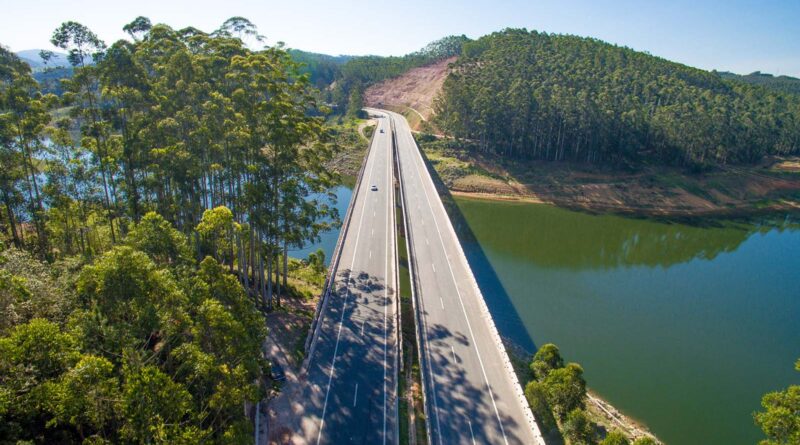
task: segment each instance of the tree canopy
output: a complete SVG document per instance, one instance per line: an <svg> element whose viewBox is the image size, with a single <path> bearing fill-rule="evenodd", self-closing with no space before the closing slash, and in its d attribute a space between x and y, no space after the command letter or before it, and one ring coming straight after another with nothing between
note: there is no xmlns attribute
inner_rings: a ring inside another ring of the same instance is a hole
<svg viewBox="0 0 800 445"><path fill-rule="evenodd" d="M323 118L328 111L306 75L281 46L252 49L246 42L261 45L264 39L247 19L234 16L210 34L191 27L178 30L140 16L123 28L133 38L108 45L84 25L67 21L53 32L52 43L68 52L72 76L61 81L61 95L43 94L26 63L0 45L0 362L0 445L24 443L114 443L217 444L252 443L252 424L247 411L265 395L260 382L269 367L261 354L266 335L263 313L280 302L281 257L285 287L288 249L314 240L337 219L331 190L339 178L326 168L335 150Z"/></svg>
<svg viewBox="0 0 800 445"><path fill-rule="evenodd" d="M465 43L454 69L448 76L435 106L437 124L450 135L467 140L481 150L492 151L504 157L634 165L645 162L702 167L708 164L734 162L755 162L765 155L798 153L800 149L800 97L721 78L717 74L689 67L594 39L509 29Z"/></svg>

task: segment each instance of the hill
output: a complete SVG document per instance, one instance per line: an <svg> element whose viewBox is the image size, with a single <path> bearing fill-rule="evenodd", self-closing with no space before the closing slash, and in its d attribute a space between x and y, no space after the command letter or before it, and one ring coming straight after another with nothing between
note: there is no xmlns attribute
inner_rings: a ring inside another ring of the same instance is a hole
<svg viewBox="0 0 800 445"><path fill-rule="evenodd" d="M457 57L449 57L421 67L416 67L411 69L399 76L379 82L368 87L364 95L364 102L367 106L397 108L401 111L412 110L409 117L412 121L416 114L417 120L427 120L433 115L433 101L441 90L443 83L449 72L448 66L455 61Z"/></svg>
<svg viewBox="0 0 800 445"><path fill-rule="evenodd" d="M344 55L334 56L323 54L303 51L296 49L289 49L287 51L293 60L303 65L301 72L308 73L312 82L319 88L323 88L334 82L341 74L341 66L353 58L353 56Z"/></svg>
<svg viewBox="0 0 800 445"><path fill-rule="evenodd" d="M438 126L455 137L472 140L483 151L490 151L507 158L575 161L615 165L668 164L703 169L711 165L734 162L753 163L767 155L793 154L800 152L800 97L738 82L724 80L715 74L593 39L509 29L464 44L461 56L445 82L436 107Z"/></svg>
<svg viewBox="0 0 800 445"><path fill-rule="evenodd" d="M41 70L47 67L69 67L70 65L67 59L67 54L53 51L53 55L49 62L46 65L39 54L42 49L30 49L28 50L23 50L16 53L19 58L29 64L34 71Z"/></svg>
<svg viewBox="0 0 800 445"><path fill-rule="evenodd" d="M762 86L779 92L795 94L800 94L800 79L789 76L775 76L770 74L758 71L745 75L740 75L729 72L716 72L720 77L727 80L738 81L754 85Z"/></svg>

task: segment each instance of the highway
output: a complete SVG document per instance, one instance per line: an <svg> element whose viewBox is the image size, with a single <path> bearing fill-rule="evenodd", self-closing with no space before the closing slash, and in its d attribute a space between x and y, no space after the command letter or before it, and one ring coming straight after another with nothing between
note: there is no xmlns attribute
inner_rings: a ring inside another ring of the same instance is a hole
<svg viewBox="0 0 800 445"><path fill-rule="evenodd" d="M430 438L434 444L544 444L543 440L522 395L520 386L508 368L508 358L495 329L451 223L404 117L398 114L382 111L394 121L400 170L400 182L404 190L410 249L422 336L422 364L426 395L426 411L430 427Z"/></svg>
<svg viewBox="0 0 800 445"><path fill-rule="evenodd" d="M301 404L300 423L294 443L321 444L396 444L398 435L397 382L396 270L395 223L391 132L388 117L378 118L378 126L368 154L361 181L353 197L350 221L344 236L333 289L321 311L319 325L300 394L295 403ZM378 190L370 190L374 184Z"/></svg>

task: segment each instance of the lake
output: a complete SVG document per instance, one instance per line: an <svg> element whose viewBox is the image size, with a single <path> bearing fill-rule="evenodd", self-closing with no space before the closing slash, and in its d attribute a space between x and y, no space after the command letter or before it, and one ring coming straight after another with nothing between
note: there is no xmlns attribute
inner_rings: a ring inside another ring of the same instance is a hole
<svg viewBox="0 0 800 445"><path fill-rule="evenodd" d="M338 226L320 234L320 238L317 242L311 243L307 243L303 248L297 249L290 249L288 256L301 259L306 259L310 253L322 248L325 253L325 264L328 265L330 261L338 239L340 228ZM332 191L336 197L336 201L334 206L338 211L340 219L344 219L352 196L353 186L347 183L334 187Z"/></svg>
<svg viewBox="0 0 800 445"><path fill-rule="evenodd" d="M559 345L566 360L583 364L589 387L625 413L644 422L660 438L670 444L755 444L762 437L751 416L758 409L762 394L800 381L793 364L800 354L800 226L784 217L758 223L726 222L704 227L614 216L596 216L540 204L487 201L455 197L457 211L450 211L470 262L502 334L528 350L549 342Z"/></svg>

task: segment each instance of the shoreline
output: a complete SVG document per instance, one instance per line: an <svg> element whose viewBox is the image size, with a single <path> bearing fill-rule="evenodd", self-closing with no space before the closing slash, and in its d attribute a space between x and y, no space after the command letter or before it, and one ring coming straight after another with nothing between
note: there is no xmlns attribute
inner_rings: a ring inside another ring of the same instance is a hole
<svg viewBox="0 0 800 445"><path fill-rule="evenodd" d="M645 166L634 172L607 167L568 162L507 160L473 150L453 148L448 141L436 140L432 141L423 139L419 142L429 166L437 176L441 187L454 196L485 200L547 204L578 211L601 214L611 213L625 216L683 220L707 218L738 218L800 211L800 169L788 168L794 165L795 159L773 157L753 166L721 166L711 171L693 174L676 167Z"/></svg>
<svg viewBox="0 0 800 445"><path fill-rule="evenodd" d="M726 219L785 213L800 212L800 202L785 200L760 207L754 205L713 209L690 209L662 208L656 209L640 207L604 205L597 203L587 203L574 200L559 200L547 199L534 195L515 195L482 191L464 191L456 189L448 188L449 193L454 197L487 201L550 205L574 211L581 211L596 214L613 214L632 217L664 219L674 219L715 218Z"/></svg>

